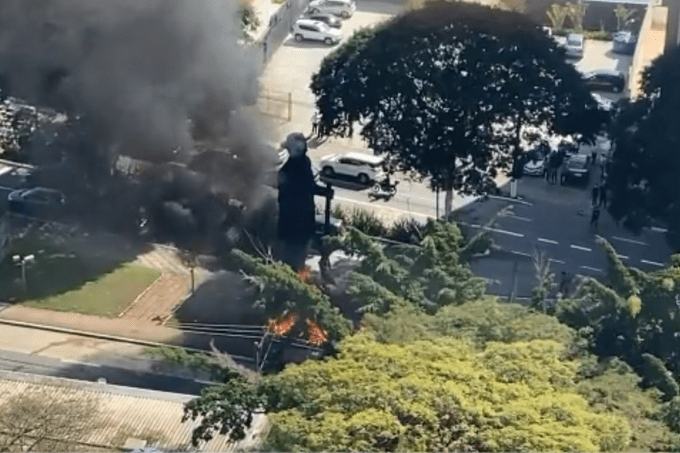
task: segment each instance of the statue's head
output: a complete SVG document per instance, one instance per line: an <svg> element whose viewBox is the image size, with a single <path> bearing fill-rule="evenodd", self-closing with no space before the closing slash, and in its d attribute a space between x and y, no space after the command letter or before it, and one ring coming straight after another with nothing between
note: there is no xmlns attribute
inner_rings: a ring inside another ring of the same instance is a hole
<svg viewBox="0 0 680 453"><path fill-rule="evenodd" d="M305 137L302 133L290 133L283 144L283 148L287 149L290 155L290 158L295 158L304 156L307 152L307 141Z"/></svg>

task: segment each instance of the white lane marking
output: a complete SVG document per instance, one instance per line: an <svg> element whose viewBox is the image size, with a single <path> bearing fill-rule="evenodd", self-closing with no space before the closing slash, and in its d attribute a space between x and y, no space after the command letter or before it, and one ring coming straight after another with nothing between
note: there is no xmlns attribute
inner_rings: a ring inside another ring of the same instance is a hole
<svg viewBox="0 0 680 453"><path fill-rule="evenodd" d="M489 227L485 227L484 230L495 232L500 234L504 234L516 237L520 237L520 238L524 237L524 234L512 232L507 230L498 229Z"/></svg>
<svg viewBox="0 0 680 453"><path fill-rule="evenodd" d="M549 262L553 262L561 264L565 264L567 263L561 260L553 259L548 259Z"/></svg>
<svg viewBox="0 0 680 453"><path fill-rule="evenodd" d="M60 359L61 362L71 364L78 365L101 368L103 366L102 365L94 363L88 363L75 360L67 359Z"/></svg>
<svg viewBox="0 0 680 453"><path fill-rule="evenodd" d="M201 384L211 385L215 385L219 384L218 382L210 381L199 379L193 379L194 382Z"/></svg>
<svg viewBox="0 0 680 453"><path fill-rule="evenodd" d="M664 267L665 265L661 263L645 260L641 260L642 263L653 265L661 267Z"/></svg>
<svg viewBox="0 0 680 453"><path fill-rule="evenodd" d="M651 230L655 232L662 233L667 233L668 231L667 229L663 228L655 227L651 227Z"/></svg>
<svg viewBox="0 0 680 453"><path fill-rule="evenodd" d="M592 251L592 249L585 247L580 246L572 244L569 246L574 249L590 252Z"/></svg>
<svg viewBox="0 0 680 453"><path fill-rule="evenodd" d="M531 222L534 220L524 217L516 216L511 214L508 214L500 216L503 217L519 220L527 222Z"/></svg>
<svg viewBox="0 0 680 453"><path fill-rule="evenodd" d="M546 243L551 244L557 245L558 243L558 242L553 240L541 238L539 237L537 240L537 241Z"/></svg>
<svg viewBox="0 0 680 453"><path fill-rule="evenodd" d="M516 255L518 255L527 257L531 257L533 255L524 252L516 251L512 250L514 251L509 252Z"/></svg>
<svg viewBox="0 0 680 453"><path fill-rule="evenodd" d="M617 256L618 258L626 260L629 259L629 256L622 255L618 255L617 253Z"/></svg>
<svg viewBox="0 0 680 453"><path fill-rule="evenodd" d="M5 168L0 168L0 175L13 171L13 168L11 167L3 167Z"/></svg>
<svg viewBox="0 0 680 453"><path fill-rule="evenodd" d="M593 271L595 272L602 273L603 271L601 269L588 266L580 266L580 268Z"/></svg>
<svg viewBox="0 0 680 453"><path fill-rule="evenodd" d="M486 230L487 231L495 232L500 234L504 234L512 236L521 238L524 237L524 234L514 232L506 230L493 228L491 227L483 227L477 224L471 224L464 222L457 222L461 225L469 226L473 228L482 228Z"/></svg>
<svg viewBox="0 0 680 453"><path fill-rule="evenodd" d="M530 206L533 206L533 204L529 202L527 202L523 200L518 199L509 197L498 196L492 195L487 196L492 199L496 199L508 201L515 203L518 203Z"/></svg>
<svg viewBox="0 0 680 453"><path fill-rule="evenodd" d="M646 246L647 244L643 242L615 236L612 236L612 239L615 239L624 242L632 243L634 244Z"/></svg>
<svg viewBox="0 0 680 453"><path fill-rule="evenodd" d="M366 206L377 209L384 210L388 210L396 212L410 216L414 216L435 219L435 216L406 211L401 209L378 205L374 203L363 202L352 199L340 197L334 197L335 200L343 201Z"/></svg>

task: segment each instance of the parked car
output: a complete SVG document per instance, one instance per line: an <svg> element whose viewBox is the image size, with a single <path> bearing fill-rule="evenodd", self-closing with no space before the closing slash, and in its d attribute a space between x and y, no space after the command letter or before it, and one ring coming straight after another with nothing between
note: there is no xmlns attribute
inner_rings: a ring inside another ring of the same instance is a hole
<svg viewBox="0 0 680 453"><path fill-rule="evenodd" d="M547 154L543 148L540 147L535 149L528 152L525 158L525 163L523 167L523 174L529 176L544 176L546 169L546 156Z"/></svg>
<svg viewBox="0 0 680 453"><path fill-rule="evenodd" d="M327 13L342 17L346 19L352 16L356 10L356 4L354 0L314 0L309 5L309 11L311 14L322 13Z"/></svg>
<svg viewBox="0 0 680 453"><path fill-rule="evenodd" d="M567 38L565 45L566 55L569 57L582 58L584 51L584 35L580 34L570 34Z"/></svg>
<svg viewBox="0 0 680 453"><path fill-rule="evenodd" d="M581 154L576 154L574 155L569 155L566 164L567 170L565 176L565 182L586 182L587 184L589 174L588 161L588 156Z"/></svg>
<svg viewBox="0 0 680 453"><path fill-rule="evenodd" d="M342 27L342 21L337 17L331 14L321 13L317 13L311 14L306 19L321 22L332 28L336 28L338 29Z"/></svg>
<svg viewBox="0 0 680 453"><path fill-rule="evenodd" d="M327 177L333 177L337 175L341 175L356 178L362 183L366 185L373 181L380 181L385 178L384 163L384 158L367 154L357 153L349 153L343 156L335 154L326 156L321 159L320 165L323 175Z"/></svg>
<svg viewBox="0 0 680 453"><path fill-rule="evenodd" d="M632 32L628 31L620 31L615 34L613 38L613 49L612 49L614 53L631 55L634 54L637 42L637 38Z"/></svg>
<svg viewBox="0 0 680 453"><path fill-rule="evenodd" d="M37 187L28 189L22 189L10 192L8 196L8 205L10 212L31 216L40 217L52 217L63 211L66 203L65 197L60 191L42 187Z"/></svg>
<svg viewBox="0 0 680 453"><path fill-rule="evenodd" d="M601 91L611 91L618 94L624 90L626 81L625 75L621 72L616 70L603 69L601 70L597 70L591 71L585 74L584 77L586 83L592 90Z"/></svg>
<svg viewBox="0 0 680 453"><path fill-rule="evenodd" d="M337 29L331 28L322 22L304 19L300 19L294 24L292 32L296 41L309 40L322 41L327 44L333 44L339 42L341 38L341 32Z"/></svg>

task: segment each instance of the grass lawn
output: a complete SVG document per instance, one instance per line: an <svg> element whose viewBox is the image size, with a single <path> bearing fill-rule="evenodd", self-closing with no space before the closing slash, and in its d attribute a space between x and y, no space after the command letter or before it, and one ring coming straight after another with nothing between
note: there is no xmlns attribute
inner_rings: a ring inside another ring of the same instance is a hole
<svg viewBox="0 0 680 453"><path fill-rule="evenodd" d="M81 287L58 295L25 301L21 304L31 307L111 317L116 316L132 302L143 291L161 275L160 271L130 264L125 264L111 272L86 283Z"/></svg>
<svg viewBox="0 0 680 453"><path fill-rule="evenodd" d="M134 259L134 252L127 256L115 253L104 244L97 244L78 237L67 237L36 231L12 241L8 260L0 267L0 301L8 301L34 307L47 309L105 316L116 316L146 288L160 276L160 271L130 264ZM22 289L20 267L12 263L11 257L16 254L23 256L33 254L36 260L26 268L27 292Z"/></svg>

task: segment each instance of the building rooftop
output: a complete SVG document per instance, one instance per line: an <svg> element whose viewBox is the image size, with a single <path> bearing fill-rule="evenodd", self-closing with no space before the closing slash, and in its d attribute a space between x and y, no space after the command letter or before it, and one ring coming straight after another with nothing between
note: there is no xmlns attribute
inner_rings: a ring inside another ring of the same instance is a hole
<svg viewBox="0 0 680 453"><path fill-rule="evenodd" d="M117 450L139 448L146 442L148 446L154 446L158 449L168 451L186 451L191 449L191 433L200 420L182 423L183 410L184 404L196 396L148 390L98 383L13 372L0 370L0 405L13 396L38 391L45 391L51 396L70 400L95 398L98 402L100 410L92 417L91 424L94 428L88 430L79 441L83 446ZM223 435L216 435L211 441L199 447L198 451L223 452L234 451L238 446ZM263 429L266 422L265 416L258 414L255 418L252 429L244 442L253 442Z"/></svg>

